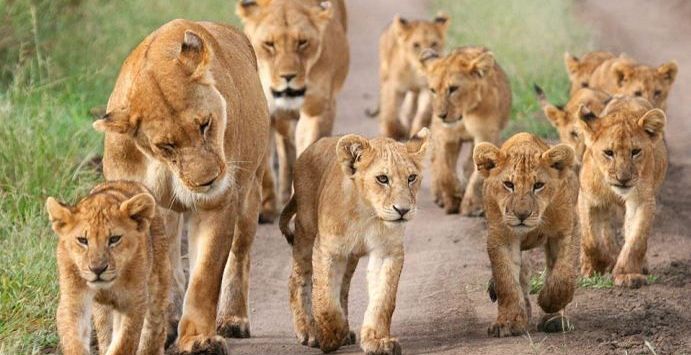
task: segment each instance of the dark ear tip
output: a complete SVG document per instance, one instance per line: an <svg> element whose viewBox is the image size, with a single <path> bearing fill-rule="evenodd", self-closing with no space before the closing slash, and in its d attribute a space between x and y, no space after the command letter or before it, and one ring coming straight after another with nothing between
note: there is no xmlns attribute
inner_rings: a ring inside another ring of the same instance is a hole
<svg viewBox="0 0 691 355"><path fill-rule="evenodd" d="M535 83L533 84L533 88L535 92L538 96L542 96L544 95L544 91L543 90L540 86Z"/></svg>
<svg viewBox="0 0 691 355"><path fill-rule="evenodd" d="M247 7L256 6L257 4L256 0L242 0L240 3L241 6L243 7Z"/></svg>

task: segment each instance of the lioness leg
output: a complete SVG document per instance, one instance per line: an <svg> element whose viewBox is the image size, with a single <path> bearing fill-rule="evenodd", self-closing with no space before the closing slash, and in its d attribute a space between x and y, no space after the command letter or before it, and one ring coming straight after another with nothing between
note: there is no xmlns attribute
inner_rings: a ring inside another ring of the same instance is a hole
<svg viewBox="0 0 691 355"><path fill-rule="evenodd" d="M297 116L291 113L286 112L274 113L276 150L279 163L278 180L279 203L284 206L290 198L292 191L293 169L296 157L295 136L295 125L297 121Z"/></svg>
<svg viewBox="0 0 691 355"><path fill-rule="evenodd" d="M249 287L250 249L256 233L257 226L256 221L259 213L260 189L259 183L255 179L245 201L244 209L238 218L236 229L237 233L233 241L223 276L217 323L219 334L225 337L242 338L250 338L250 327L248 315Z"/></svg>
<svg viewBox="0 0 691 355"><path fill-rule="evenodd" d="M391 319L395 306L397 290L404 259L403 247L401 242L386 252L375 250L370 254L367 275L369 300L361 331L361 347L366 354L401 354L401 348L396 338L390 336Z"/></svg>
<svg viewBox="0 0 691 355"><path fill-rule="evenodd" d="M424 89L419 92L417 110L415 116L412 121L411 128L409 131L409 136L413 136L419 132L423 127L429 127L431 123L432 115L431 95L428 90Z"/></svg>
<svg viewBox="0 0 691 355"><path fill-rule="evenodd" d="M347 263L347 257L333 253L317 241L313 253L314 282L312 298L313 306L313 312L318 332L318 340L321 350L325 352L334 351L342 346L348 335L349 330L340 299L342 283Z"/></svg>
<svg viewBox="0 0 691 355"><path fill-rule="evenodd" d="M589 277L596 273L603 274L608 271L614 263L613 252L612 248L614 241L613 231L609 217L610 213L609 208L591 204L582 193L578 200L578 208L580 221L581 235L581 275Z"/></svg>
<svg viewBox="0 0 691 355"><path fill-rule="evenodd" d="M164 221L166 235L168 240L169 258L172 272L171 285L169 289L170 295L170 301L168 305L167 316L167 332L166 347L172 344L175 340L177 336L177 328L181 317L186 285L186 279L183 268L181 254L181 246L183 219L181 214L164 208L157 209Z"/></svg>
<svg viewBox="0 0 691 355"><path fill-rule="evenodd" d="M349 323L348 316L349 312L348 311L349 293L351 281L357 267L359 261L359 257L353 255L349 255L348 259L345 272L342 283L341 292L341 306L342 306L346 321ZM351 330L348 337L346 344L347 345L355 344L356 338L355 333Z"/></svg>
<svg viewBox="0 0 691 355"><path fill-rule="evenodd" d="M399 118L399 110L405 98L406 92L399 90L395 84L387 81L381 83L380 112L379 116L380 122L380 129L381 135L398 140L406 139L408 135L406 130Z"/></svg>
<svg viewBox="0 0 691 355"><path fill-rule="evenodd" d="M491 336L500 337L522 335L526 331L528 323L528 318L524 296L520 282L521 264L521 256L520 247L517 241L511 241L513 244L504 244L500 242L491 240L492 236L490 234L487 248L492 270L492 275L495 282L495 289L498 302L498 315L496 320L489 328L487 333Z"/></svg>
<svg viewBox="0 0 691 355"><path fill-rule="evenodd" d="M332 131L335 114L335 100L327 101L326 98L315 96L307 96L304 103L297 123L295 135L297 153L297 157L310 145L322 137L330 135Z"/></svg>
<svg viewBox="0 0 691 355"><path fill-rule="evenodd" d="M612 273L614 278L615 285L620 286L634 288L647 284L647 280L643 272L643 268L645 265L645 256L647 249L647 241L653 219L655 208L655 202L654 197L642 202L630 200L626 202L626 207L624 228L625 242L619 255L615 266Z"/></svg>
<svg viewBox="0 0 691 355"><path fill-rule="evenodd" d="M572 234L559 237L553 237L547 240L545 245L546 265L545 282L538 298L538 303L542 309L546 314L538 324L538 328L546 332L558 332L569 331L571 327L569 320L564 315L556 313L563 310L570 303L573 298L576 284L577 268L577 248L576 237Z"/></svg>
<svg viewBox="0 0 691 355"><path fill-rule="evenodd" d="M273 174L273 170L271 166L270 159L267 159L262 180L262 207L259 219L259 223L273 223L277 213L277 197L275 191L275 183Z"/></svg>
<svg viewBox="0 0 691 355"><path fill-rule="evenodd" d="M293 260L292 272L289 280L290 304L293 316L294 331L299 342L303 345L314 346L318 346L314 329L314 321L312 315L312 252L314 241L314 233L312 228L306 227L300 220L299 214L295 225L295 235L293 249L292 248Z"/></svg>
<svg viewBox="0 0 691 355"><path fill-rule="evenodd" d="M461 200L461 190L460 181L456 172L456 166L461 146L460 139L451 133L448 128L442 126L440 121L433 124L434 130L432 136L435 141L433 149L432 164L432 189L435 196L435 201L439 206L444 208L447 214L451 214L458 213Z"/></svg>

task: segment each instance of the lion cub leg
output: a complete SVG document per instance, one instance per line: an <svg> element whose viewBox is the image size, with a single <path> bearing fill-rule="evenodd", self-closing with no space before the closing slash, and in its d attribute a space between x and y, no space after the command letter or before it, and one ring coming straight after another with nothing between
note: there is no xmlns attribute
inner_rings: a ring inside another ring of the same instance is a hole
<svg viewBox="0 0 691 355"><path fill-rule="evenodd" d="M138 348L141 333L144 321L145 314L142 310L146 309L146 303L142 296L140 299L132 305L127 311L123 312L114 311L114 322L112 340L107 352L108 355L124 355L135 354Z"/></svg>
<svg viewBox="0 0 691 355"><path fill-rule="evenodd" d="M409 134L411 137L415 135L424 127L429 127L431 123L432 116L432 112L431 97L429 90L424 89L419 92L418 96L418 100L417 109L414 116L411 124L411 128Z"/></svg>
<svg viewBox="0 0 691 355"><path fill-rule="evenodd" d="M63 354L81 354L88 355L90 352L91 322L91 317L93 298L93 294L85 289L73 284L71 279L61 276L67 272L60 272L60 298L56 316L57 322L57 328L60 338L60 344ZM62 265L59 261L58 266Z"/></svg>
<svg viewBox="0 0 691 355"><path fill-rule="evenodd" d="M291 112L279 112L274 113L276 151L278 160L278 201L280 205L284 205L289 201L292 191L293 169L295 163L296 157L295 134L296 124L298 116Z"/></svg>
<svg viewBox="0 0 691 355"><path fill-rule="evenodd" d="M632 288L637 288L648 283L643 271L645 264L645 256L647 249L647 241L653 218L655 209L655 200L653 198L643 202L627 200L626 205L624 235L625 242L612 272L615 285Z"/></svg>
<svg viewBox="0 0 691 355"><path fill-rule="evenodd" d="M488 329L488 335L496 337L501 337L521 335L526 332L529 320L525 300L525 296L521 282L521 268L522 268L520 247L517 240L511 244L497 243L498 245L491 244L491 240L488 240L488 253L492 268L492 274L495 284L495 289L498 302L498 315L496 320ZM527 277L522 278L527 287Z"/></svg>
<svg viewBox="0 0 691 355"><path fill-rule="evenodd" d="M169 290L170 294L167 313L167 330L166 347L173 344L177 336L177 328L181 317L186 287L186 279L183 268L181 255L183 220L182 214L163 208L157 208L164 221L165 231L168 241L169 263L172 270L170 286Z"/></svg>
<svg viewBox="0 0 691 355"><path fill-rule="evenodd" d="M341 290L341 306L344 312L345 316L346 322L348 322L348 317L349 313L348 311L349 293L351 281L357 267L360 258L354 255L350 255L347 262L346 267L345 273L343 278ZM350 330L349 335L344 345L351 345L356 343L356 336L354 331Z"/></svg>
<svg viewBox="0 0 691 355"><path fill-rule="evenodd" d="M601 206L593 205L583 196L579 196L578 204L581 232L581 275L589 277L597 273L603 274L609 271L614 263L616 253L614 249L616 244L614 240L613 229L611 225L609 206Z"/></svg>
<svg viewBox="0 0 691 355"><path fill-rule="evenodd" d="M93 305L93 323L97 338L98 344L99 354L105 354L111 342L111 338L113 330L113 318L112 314L113 312L112 307L96 303Z"/></svg>
<svg viewBox="0 0 691 355"><path fill-rule="evenodd" d="M547 240L545 244L546 266L545 283L538 297L538 303L545 313L545 315L538 325L538 329L547 332L563 332L571 330L571 324L567 317L560 313L571 301L575 292L576 282L576 263L577 247L575 235L567 235L560 237L553 237Z"/></svg>
<svg viewBox="0 0 691 355"><path fill-rule="evenodd" d="M349 334L348 324L341 303L341 289L347 265L347 256L334 252L317 242L313 250L314 283L312 296L314 317L318 331L318 339L321 350L327 352L334 351L344 344Z"/></svg>
<svg viewBox="0 0 691 355"><path fill-rule="evenodd" d="M406 95L406 91L399 90L396 84L389 81L384 81L381 86L380 111L380 129L381 135L398 140L402 140L408 138L408 132L399 119L399 111Z"/></svg>
<svg viewBox="0 0 691 355"><path fill-rule="evenodd" d="M312 265L312 252L314 241L314 236L307 233L300 221L296 221L295 226L295 237L292 251L293 255L292 266L292 270L289 281L290 303L293 319L294 331L299 343L312 347L318 346L312 313L312 276L313 272Z"/></svg>
<svg viewBox="0 0 691 355"><path fill-rule="evenodd" d="M460 139L448 135L449 132L443 132L446 128L434 125L439 134L431 133L435 142L432 155L432 189L435 196L435 203L444 209L447 214L453 214L458 213L461 201L461 185L456 170L457 162L461 147Z"/></svg>
<svg viewBox="0 0 691 355"><path fill-rule="evenodd" d="M361 332L361 347L366 354L386 354L395 355L402 353L398 340L390 335L391 318L395 307L397 289L404 260L403 245L399 244L386 251L376 250L370 253L367 274L369 302L365 314Z"/></svg>

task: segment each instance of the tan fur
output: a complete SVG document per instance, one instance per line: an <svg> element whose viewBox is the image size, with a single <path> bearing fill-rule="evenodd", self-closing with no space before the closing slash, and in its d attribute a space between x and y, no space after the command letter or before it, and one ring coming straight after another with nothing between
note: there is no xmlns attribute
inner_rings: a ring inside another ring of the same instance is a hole
<svg viewBox="0 0 691 355"><path fill-rule="evenodd" d="M543 93L539 92L538 96L540 104L545 115L558 132L561 143L567 144L575 150L577 161L581 161L585 148L585 144L582 132L578 129L579 113L582 105L595 115L600 114L611 97L610 95L602 91L588 88L582 88L576 90L571 96L565 107L559 107L552 104L548 101Z"/></svg>
<svg viewBox="0 0 691 355"><path fill-rule="evenodd" d="M188 234L191 273L178 330L177 349L184 352L225 352L225 341L216 335L217 324L220 333L228 336L249 337L248 303L249 251L255 234L260 205L262 179L268 147L269 117L251 44L242 33L230 26L211 23L174 20L149 35L126 59L108 103L108 115L94 123L95 128L105 132L104 171L106 179L126 179L140 182L150 189L160 206L189 216ZM170 253L174 260L179 259L179 242L171 243L177 247ZM170 227L171 241L179 238L179 228ZM174 213L169 219L169 224L179 222ZM178 269L182 264L178 261L172 263ZM175 275L182 276L182 270L175 270Z"/></svg>
<svg viewBox="0 0 691 355"><path fill-rule="evenodd" d="M332 132L336 110L336 96L342 87L348 72L349 62L349 48L346 36L347 20L344 0L250 0L238 1L236 12L244 24L244 29L257 53L260 75L274 123L279 162L278 196L284 204L291 194L291 173L295 157L320 137L327 136Z"/></svg>
<svg viewBox="0 0 691 355"><path fill-rule="evenodd" d="M678 71L678 67L675 61L663 64L656 68L641 64L630 58L623 56L610 59L602 63L593 73L590 80L591 87L602 90L611 94L619 94L642 97L646 99L656 108L666 109L666 101Z"/></svg>
<svg viewBox="0 0 691 355"><path fill-rule="evenodd" d="M461 47L442 57L432 51L424 51L421 58L433 97L433 113L432 132L433 142L432 165L432 189L435 196L435 201L449 213L457 213L460 209L461 215L476 216L482 214L482 177L476 172L464 171L470 177L464 193L456 172L456 165L463 142L472 142L473 146L481 142L499 143L500 131L506 126L510 115L511 103L511 90L507 76L496 62L492 53L484 47Z"/></svg>
<svg viewBox="0 0 691 355"><path fill-rule="evenodd" d="M655 212L655 196L664 180L668 164L667 151L663 138L666 119L664 112L654 108L645 99L632 97L616 96L599 116L585 112L579 124L584 134L586 146L580 178L581 188L578 205L582 231L581 251L581 274L588 276L596 272L602 273L612 270L615 284L619 286L638 287L645 284L647 240ZM617 207L625 208L624 227L624 246L618 252L612 225L612 216Z"/></svg>
<svg viewBox="0 0 691 355"><path fill-rule="evenodd" d="M403 234L405 225L416 213L416 197L419 189L428 133L426 127L407 143L399 143L389 138L368 139L355 135L348 135L341 138L323 138L308 148L296 162L295 193L281 216L281 229L293 246L293 271L289 281L290 298L295 330L298 340L305 345L319 345L324 352L334 351L344 344L354 340L354 335L349 335L347 304L350 280L360 257L369 255L368 276L369 301L361 331L361 347L367 354L400 354L400 346L390 333L391 318L395 307L396 293L404 257ZM294 234L288 226L291 217L296 214ZM386 182L380 181L382 175L388 178Z"/></svg>
<svg viewBox="0 0 691 355"><path fill-rule="evenodd" d="M101 354L163 354L166 335L166 310L169 304L170 266L168 255L168 243L161 216L157 214L155 200L144 186L130 182L110 182L95 187L88 196L81 200L74 206L63 205L51 197L46 203L53 229L59 237L57 252L60 288L60 300L57 313L57 325L63 354L89 354L92 310Z"/></svg>
<svg viewBox="0 0 691 355"><path fill-rule="evenodd" d="M606 51L594 51L585 54L579 58L568 53L567 51L564 55L565 66L571 83L570 94L572 97L580 88L587 88L591 87L591 77L594 71L605 61L617 57L613 54Z"/></svg>
<svg viewBox="0 0 691 355"><path fill-rule="evenodd" d="M535 136L527 133L519 133L505 142L500 149L490 143L482 143L476 146L473 155L478 171L485 177L483 198L485 205L488 226L487 249L492 268L495 294L498 300L498 318L488 329L489 335L498 337L524 334L528 329L530 314L528 271L525 263L521 261L522 251L544 246L546 260L545 283L538 297L538 304L548 315L561 311L572 299L575 288L577 269L576 203L578 192L578 179L572 167L575 160L573 149L563 143L551 148ZM540 324L545 331L568 330L564 329L550 329L553 325ZM561 328L561 323L557 322L557 328Z"/></svg>
<svg viewBox="0 0 691 355"><path fill-rule="evenodd" d="M417 132L423 127L428 127L431 119L431 109L430 94L427 88L427 83L419 57L424 50L429 49L441 52L444 48L447 29L450 21L446 15L439 13L432 21L416 20L407 20L397 15L390 25L384 30L379 39L380 111L379 115L380 125L380 132L384 136L399 140L404 139ZM410 112L404 112L405 122L401 122L399 114L406 95L411 95L412 105Z"/></svg>

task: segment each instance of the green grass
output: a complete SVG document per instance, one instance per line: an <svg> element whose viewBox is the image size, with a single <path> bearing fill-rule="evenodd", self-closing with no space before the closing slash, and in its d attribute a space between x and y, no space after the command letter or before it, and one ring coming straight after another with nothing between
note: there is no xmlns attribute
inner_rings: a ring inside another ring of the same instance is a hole
<svg viewBox="0 0 691 355"><path fill-rule="evenodd" d="M434 0L434 11L441 10L450 15L451 23L447 48L469 45L479 45L487 47L493 51L498 62L510 77L513 94L513 104L512 117L509 127L504 133L505 137L520 131L529 131L545 137L556 138L556 132L543 117L539 110L532 87L533 83L538 83L556 103L565 103L567 99L568 80L563 63L563 53L567 50L575 54L583 53L591 47L589 32L574 17L572 9L572 1L566 0L542 1L536 0L516 1L494 0Z"/></svg>
<svg viewBox="0 0 691 355"><path fill-rule="evenodd" d="M605 289L612 288L614 285L611 275L606 275L596 274L590 277L579 277L577 281L577 287L581 288L598 289ZM530 289L529 294L538 294L544 285L544 271L532 274L529 285ZM648 278L649 283L655 282L658 278L650 274Z"/></svg>
<svg viewBox="0 0 691 355"><path fill-rule="evenodd" d="M54 254L56 238L50 230L43 204L48 195L70 202L87 192L99 177L85 162L101 151L101 135L91 129L90 107L105 105L119 68L126 55L146 35L164 23L175 18L203 19L228 22L235 19L231 1L214 0L201 2L150 0L105 1L55 0L24 0L0 1L0 14L4 15L0 28L0 261L0 354L17 354L34 353L57 344L54 315L58 297L57 276Z"/></svg>

